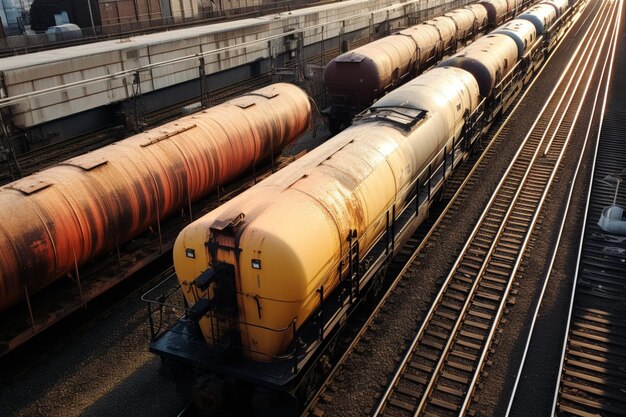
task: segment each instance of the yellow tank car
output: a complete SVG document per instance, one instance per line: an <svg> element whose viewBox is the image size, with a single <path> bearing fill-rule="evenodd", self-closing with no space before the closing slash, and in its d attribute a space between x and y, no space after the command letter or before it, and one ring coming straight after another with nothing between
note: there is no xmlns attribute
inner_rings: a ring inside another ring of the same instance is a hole
<svg viewBox="0 0 626 417"><path fill-rule="evenodd" d="M294 163L186 227L179 236L174 247L175 269L189 305L204 313L199 323L208 344L237 341L248 359L266 362L286 354L293 341L292 322L297 330L312 316L323 300L328 299L350 270L350 249L356 241L362 258L386 230L388 213L403 210L415 189L415 181L428 165L439 161L460 135L466 118L478 104L479 88L474 78L466 71L455 68L437 68L418 78L378 101L356 124Z"/></svg>

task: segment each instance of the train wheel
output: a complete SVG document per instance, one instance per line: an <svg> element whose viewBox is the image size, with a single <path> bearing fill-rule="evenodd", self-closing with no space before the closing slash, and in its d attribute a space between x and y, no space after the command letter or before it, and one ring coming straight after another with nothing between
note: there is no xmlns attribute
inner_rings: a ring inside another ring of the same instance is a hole
<svg viewBox="0 0 626 417"><path fill-rule="evenodd" d="M199 411L206 412L210 412L215 411L221 407L224 401L224 385L222 381L218 381L207 377L198 380L192 389L192 400L195 406Z"/></svg>

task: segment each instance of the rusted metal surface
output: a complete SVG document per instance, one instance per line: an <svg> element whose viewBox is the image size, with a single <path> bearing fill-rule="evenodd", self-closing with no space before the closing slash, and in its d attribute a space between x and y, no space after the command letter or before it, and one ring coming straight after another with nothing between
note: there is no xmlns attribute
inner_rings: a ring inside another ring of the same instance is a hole
<svg viewBox="0 0 626 417"><path fill-rule="evenodd" d="M289 327L295 316L295 326L299 328L350 273L353 256L367 253L389 225L389 216L402 208L416 192L417 177L428 175L430 162L441 163L443 148L450 149L461 134L466 115L475 109L479 101L478 85L469 72L455 68L437 68L387 95L370 108L371 114L294 163L186 227L179 236L174 247L174 262L177 275L190 306L202 305L210 298L214 306L224 302L222 289L226 284L236 286L236 309L230 304L233 320L220 322L222 330L215 332L215 325L221 316L204 316L198 321L208 344L233 330L239 333L242 349L250 358L267 361L285 353L294 338ZM233 265L232 272L209 285L199 278L208 268L218 268L225 264ZM386 109L398 109L389 116ZM403 108L407 117L400 116Z"/></svg>
<svg viewBox="0 0 626 417"><path fill-rule="evenodd" d="M159 231L161 220L186 208L194 201L254 167L258 163L277 154L309 127L311 107L307 95L297 87L287 84L275 84L202 112L162 126L73 159L0 188L0 288L0 309L5 309L58 278L69 274L78 279L80 266L99 255L115 250L117 246L149 228Z"/></svg>

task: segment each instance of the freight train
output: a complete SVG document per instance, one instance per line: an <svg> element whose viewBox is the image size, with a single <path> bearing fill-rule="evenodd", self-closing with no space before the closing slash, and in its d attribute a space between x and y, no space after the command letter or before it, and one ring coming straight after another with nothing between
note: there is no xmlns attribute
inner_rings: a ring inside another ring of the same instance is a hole
<svg viewBox="0 0 626 417"><path fill-rule="evenodd" d="M153 339L149 347L187 390L197 409L212 411L227 403L245 414L298 415L319 381L333 364L337 333L355 307L383 280L385 266L422 221L453 169L466 158L495 117L509 106L538 65L545 61L547 51L563 32L569 13L538 35L534 25L527 24L535 12L529 11L524 19L512 21L496 33L485 36L417 78L381 98L356 118L352 126L295 162L185 228L176 239L173 255L178 287L173 291L165 281L146 293ZM184 312L181 318L164 331L159 316L172 309ZM176 296L182 294L185 308L176 303Z"/></svg>
<svg viewBox="0 0 626 417"><path fill-rule="evenodd" d="M350 124L352 118L390 91L436 64L443 57L452 53L460 46L512 18L531 4L532 0L485 0L452 11L434 19L427 21L338 56L327 65L324 74L325 83L330 97L330 106L324 110L331 131L336 133ZM542 7L561 12L567 5L567 0L556 0Z"/></svg>
<svg viewBox="0 0 626 417"><path fill-rule="evenodd" d="M25 299L31 309L28 297L57 279L68 276L79 279L79 270L84 264L100 255L108 253L148 228L159 229L161 220L190 207L193 202L275 155L310 127L311 105L306 92L291 84L274 84L225 103L63 162L58 165L0 187L0 312Z"/></svg>

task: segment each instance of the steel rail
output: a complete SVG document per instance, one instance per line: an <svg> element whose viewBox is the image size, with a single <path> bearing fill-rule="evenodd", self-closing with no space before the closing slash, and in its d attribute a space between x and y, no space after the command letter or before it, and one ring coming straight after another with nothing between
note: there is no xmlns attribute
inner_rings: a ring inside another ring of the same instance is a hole
<svg viewBox="0 0 626 417"><path fill-rule="evenodd" d="M385 399L389 397L391 390L395 384L398 380L401 372L411 356L411 352L415 349L413 349L419 340L419 335L423 334L426 324L431 320L434 315L434 311L431 311L427 318L422 325L421 329L412 346L407 353L403 361L403 365L399 368L397 372L383 397L383 400L379 404L379 406L373 415L377 415L381 410L385 403ZM452 274L451 274L448 280L440 292L437 298L439 300L442 298L443 290L451 280ZM424 401L427 395L422 397L421 405L418 408L418 412L423 407L425 403ZM438 363L437 368L441 368L441 365L443 361L444 356L443 355ZM432 385L433 379L426 390L427 394L432 388L433 384ZM460 265L461 256L457 261L454 268L455 269ZM459 320L463 315L467 308L465 308L459 314ZM480 275L487 265L485 263L478 274ZM458 329L458 325L461 321L457 321L457 325L451 333L455 333L455 330ZM506 218L502 223L500 230L503 228L506 223ZM473 236L475 236L478 230L478 226L474 231ZM492 249L486 258L490 258L491 253L493 253ZM495 194L489 204L490 207L493 202ZM481 223L485 216L483 215L478 223ZM465 251L469 247L469 243L464 247ZM532 128L536 125L539 119L538 118ZM516 200L519 195L519 191L514 199L515 198ZM538 147L535 153L535 157L537 156ZM472 286L475 290L476 285ZM450 343L446 344L449 348ZM511 167L510 165L508 172L510 171ZM542 137L541 143L543 143L543 139ZM555 89L552 95L554 95ZM470 292L474 292L471 289ZM521 150L523 148L520 148L520 152ZM475 284L478 282L476 280ZM500 186L503 183L501 182ZM510 213L510 210L507 212ZM494 329L496 328L492 328L492 330ZM518 153L519 156L519 150ZM516 157L517 160L517 154ZM545 105L544 108L545 110ZM560 162L560 157L559 160ZM508 213L507 216L508 218ZM487 351L482 351L485 352ZM484 354L483 357L484 359ZM466 306L467 307L467 303Z"/></svg>
<svg viewBox="0 0 626 417"><path fill-rule="evenodd" d="M384 392L378 405L376 409L373 413L373 416L377 416L381 413L384 406L384 399L390 395L391 391L401 375L402 369L399 367L388 386L386 391ZM401 363L405 363L408 359L410 353L414 347L414 343L407 351L407 352ZM540 112L544 112L548 102L554 95L557 89L555 88ZM516 154L515 153L514 160L518 157L524 144L523 142ZM438 294L437 293L436 299L440 299L444 289L442 284L442 287ZM570 60L565 69L564 72L568 70L572 63ZM535 127L539 119L536 119L532 126L531 131ZM556 85L558 85L564 77L564 75L562 75ZM469 245L469 242L464 246L463 251L465 251ZM574 53L574 56L578 51L582 45L579 46ZM479 221L480 222L484 218L485 214L484 212ZM488 203L490 205L494 199L495 195ZM421 328L417 331L421 333L424 330ZM426 321L425 319L422 327L425 325ZM587 32L591 29L588 27ZM530 91L530 87L526 92ZM510 170L510 166L508 172Z"/></svg>
<svg viewBox="0 0 626 417"><path fill-rule="evenodd" d="M447 214L465 190L472 178L491 149L498 142L497 140L506 127L506 122L515 115L522 103L546 68L548 63L552 60L555 55L556 51L562 47L563 43L561 42L547 59L542 67L534 76L533 80L527 87L522 95L518 100L516 104L509 112L507 118L493 135L492 139L486 146L472 168L459 186L429 230L423 238L421 242L412 254L407 260L403 268L399 271L386 291L372 311L355 338L351 342L333 369L326 378L325 383L316 391L311 400L305 408L301 416L304 417L310 414L312 409L323 392L328 382L332 380L337 373L358 344L377 316L383 306L394 292L400 282L430 239ZM573 18L573 22L577 21L580 16Z"/></svg>
<svg viewBox="0 0 626 417"><path fill-rule="evenodd" d="M600 139L604 124L604 116L606 109L608 98L608 92L612 75L612 70L610 70L601 111L603 116L598 131L596 145L594 150L593 163L590 177L583 222L577 257L569 306L568 315L564 336L558 375L556 380L551 415L556 415L565 360L568 345L568 341L576 297L576 286L579 276L586 230L588 225L587 223L591 200L591 196L593 189L593 185L597 163L598 152L600 144ZM614 36L609 68L612 69L615 57L618 36ZM618 31L621 20L623 5L623 0L619 0L619 12L616 24L616 31Z"/></svg>
<svg viewBox="0 0 626 417"><path fill-rule="evenodd" d="M555 164L554 170L544 192L540 203L535 213L533 220L533 224L535 223L543 206L546 197L566 150L567 144L571 138L577 121L581 111L584 105L584 101L587 94L601 54L597 54L593 64L592 75L588 76L582 98L573 121L568 132L567 138L559 157ZM466 396L464 403L460 410L459 414L463 415L466 411L474 389L478 380L479 372L476 372L468 390L470 394ZM521 260L524 251L531 234L532 226L528 232L516 266L511 275L515 276ZM572 93L566 109L563 113L563 116L558 124L560 126L569 107L575 95ZM488 350L488 345L483 351L479 363L484 363ZM549 142L547 148L550 148L556 135L557 130L555 129ZM492 340L497 326L493 325L488 340ZM579 83L585 75L583 71L575 88L577 89ZM501 309L498 313L499 318L502 314L502 309L506 303L501 303ZM601 44L606 40L607 33L605 31ZM543 154L544 158L547 154L548 150L546 149ZM509 287L513 284L513 279L509 283ZM597 41L592 50L594 50L598 43ZM587 127L591 128L591 121ZM599 92L601 83L598 87ZM495 323L499 321L499 319Z"/></svg>
<svg viewBox="0 0 626 417"><path fill-rule="evenodd" d="M532 82L527 86L515 105L508 113L507 118L493 135L492 139L486 146L470 171L460 185L411 256L407 260L404 266L398 273L365 322L355 338L351 342L323 383L313 396L301 415L303 417L310 415L317 402L329 383L339 371L360 341L377 316L383 306L394 292L398 285L423 249L448 213L465 190L483 161L488 156L489 152L507 126L507 122L512 118L521 107L521 105L540 78L541 74L546 70L548 63L552 61L556 53L565 43L560 42L555 48L539 70L533 77ZM580 13L571 20L573 24L581 17Z"/></svg>
<svg viewBox="0 0 626 417"><path fill-rule="evenodd" d="M578 173L585 155L584 150L580 155L573 176L574 179L571 184L568 195L566 205L564 209L557 239L543 283L533 316L526 341L524 350L516 376L514 386L509 397L509 401L506 412L507 417L510 415L517 392L520 380L525 366L530 344L534 334L534 329L536 325L544 296L551 277L554 265L569 212L574 191L580 179ZM582 148L585 150L591 134L591 129L602 87L602 81L607 73L606 69L612 66L612 60L610 66L608 57L605 61L600 82L596 91L593 108L583 144ZM608 95L608 87L610 83L611 72L609 69L604 93L603 102L606 103L606 99ZM614 31L612 42L614 51L615 45L616 33ZM600 119L604 119L604 104L601 110Z"/></svg>

